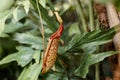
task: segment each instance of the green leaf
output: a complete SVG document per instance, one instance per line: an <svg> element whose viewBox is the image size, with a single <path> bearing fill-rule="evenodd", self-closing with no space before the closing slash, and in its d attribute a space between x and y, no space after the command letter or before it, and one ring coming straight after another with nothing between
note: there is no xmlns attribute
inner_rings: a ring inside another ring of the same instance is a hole
<svg viewBox="0 0 120 80"><path fill-rule="evenodd" d="M86 33L85 33L81 35L76 34L78 35L74 35L76 36L72 38L74 39L70 39L72 40L70 41L68 46L66 47L66 51L72 52L73 51L80 51L78 50L88 48L92 45L95 46L104 44L109 42L113 40L112 39L116 32L114 28L111 28L111 29L104 31L98 30Z"/></svg>
<svg viewBox="0 0 120 80"><path fill-rule="evenodd" d="M38 80L38 77L42 68L42 64L40 63L41 64L35 63L34 64L29 66L29 67L24 69L20 75L18 79L19 80Z"/></svg>
<svg viewBox="0 0 120 80"><path fill-rule="evenodd" d="M4 32L5 22L10 13L10 11L8 9L7 11L1 12L0 13L0 38L2 35L3 30Z"/></svg>
<svg viewBox="0 0 120 80"><path fill-rule="evenodd" d="M91 54L93 53L97 50L97 46L92 44L87 46L86 45L83 49L85 54L86 53L87 53Z"/></svg>
<svg viewBox="0 0 120 80"><path fill-rule="evenodd" d="M16 33L14 36L14 40L18 41L20 43L24 44L28 44L32 46L32 48L38 49L41 50L42 48L42 39L39 37L33 35L29 33Z"/></svg>
<svg viewBox="0 0 120 80"><path fill-rule="evenodd" d="M33 59L35 59L35 62L38 63L39 63L40 59L40 50L36 50L33 56Z"/></svg>
<svg viewBox="0 0 120 80"><path fill-rule="evenodd" d="M16 22L20 20L26 16L25 12L22 10L18 8L20 7L16 7L13 11L13 15L14 19Z"/></svg>
<svg viewBox="0 0 120 80"><path fill-rule="evenodd" d="M112 0L112 1L114 5L117 9L118 10L120 11L120 1L118 0Z"/></svg>
<svg viewBox="0 0 120 80"><path fill-rule="evenodd" d="M106 4L110 1L108 0L97 0L97 3L104 4Z"/></svg>
<svg viewBox="0 0 120 80"><path fill-rule="evenodd" d="M5 33L1 33L0 37L6 38L4 37L9 37L9 35Z"/></svg>
<svg viewBox="0 0 120 80"><path fill-rule="evenodd" d="M59 80L60 77L53 74L49 74L46 79L47 80Z"/></svg>
<svg viewBox="0 0 120 80"><path fill-rule="evenodd" d="M39 0L39 2L44 8L46 4L46 0Z"/></svg>
<svg viewBox="0 0 120 80"><path fill-rule="evenodd" d="M68 33L69 31L69 35L72 35L76 33L80 34L80 32L79 28L78 23L72 23L70 26Z"/></svg>
<svg viewBox="0 0 120 80"><path fill-rule="evenodd" d="M18 52L11 54L4 58L0 61L0 65L8 63L13 61L17 61L19 65L21 65L23 67L26 65L32 60L34 52L35 52L32 48L28 47L18 46L20 47L17 47Z"/></svg>
<svg viewBox="0 0 120 80"><path fill-rule="evenodd" d="M39 7L41 14L42 17L47 24L49 28L53 31L56 31L58 26L58 22L57 24L56 20L49 16L47 10L40 4L39 3ZM36 0L29 0L35 9L37 11L38 11L37 4L36 5Z"/></svg>
<svg viewBox="0 0 120 80"><path fill-rule="evenodd" d="M73 36L68 45L66 46L65 51L68 52L72 52L81 51L81 49L76 47L75 45L80 42L80 40L84 35L85 34L81 35L75 34L77 35Z"/></svg>
<svg viewBox="0 0 120 80"><path fill-rule="evenodd" d="M68 78L66 74L56 73L54 74L48 74L46 78L44 79L47 80L68 80Z"/></svg>
<svg viewBox="0 0 120 80"><path fill-rule="evenodd" d="M18 22L19 23L10 23L5 25L5 29L4 29L3 33L12 33L18 30L23 27L23 24Z"/></svg>
<svg viewBox="0 0 120 80"><path fill-rule="evenodd" d="M18 1L19 6L22 5L23 5L24 8L26 13L28 14L29 10L30 4L29 0L25 0L23 1Z"/></svg>
<svg viewBox="0 0 120 80"><path fill-rule="evenodd" d="M25 67L18 78L18 80L24 80L24 76L26 75L27 71L27 67Z"/></svg>
<svg viewBox="0 0 120 80"><path fill-rule="evenodd" d="M79 77L85 78L89 70L89 66L91 66L91 65L99 62L104 60L104 58L105 58L118 53L119 52L111 51L107 51L109 52L104 52L96 54L85 54L81 59L80 65L75 71L75 75L77 76L81 76Z"/></svg>
<svg viewBox="0 0 120 80"><path fill-rule="evenodd" d="M8 9L13 5L14 1L15 0L0 0L0 12L2 12Z"/></svg>
<svg viewBox="0 0 120 80"><path fill-rule="evenodd" d="M30 4L29 0L25 0L23 4L25 10L28 15Z"/></svg>

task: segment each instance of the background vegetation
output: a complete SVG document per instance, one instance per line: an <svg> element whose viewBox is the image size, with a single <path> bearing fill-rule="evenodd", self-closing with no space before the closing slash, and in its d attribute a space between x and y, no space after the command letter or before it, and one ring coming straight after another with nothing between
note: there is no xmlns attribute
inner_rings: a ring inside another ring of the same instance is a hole
<svg viewBox="0 0 120 80"><path fill-rule="evenodd" d="M103 80L108 76L112 78L112 71L110 63L107 57L111 56L118 53L117 50L116 52L112 46L112 50L108 50L106 47L106 43L112 42L114 35L120 30L119 25L113 28L109 29L108 28L108 23L106 23L100 22L99 13L100 12L95 9L94 5L96 2L92 0L36 0L0 0L0 56L0 80ZM51 34L55 32L58 28L59 24L54 14L54 11L58 11L58 12L63 20L64 25L64 29L62 37L61 36L58 52L58 57L56 62L53 68L45 74L41 74L42 64L42 57L44 49L44 45L45 45L46 48L48 40ZM98 3L102 4L106 4L111 1L98 0L97 4ZM120 2L120 1L117 0L111 3L115 4L117 9L120 10L118 2ZM44 26L44 30L42 29L42 25ZM43 43L43 38L44 40L44 44ZM43 36L44 33L44 38Z"/></svg>

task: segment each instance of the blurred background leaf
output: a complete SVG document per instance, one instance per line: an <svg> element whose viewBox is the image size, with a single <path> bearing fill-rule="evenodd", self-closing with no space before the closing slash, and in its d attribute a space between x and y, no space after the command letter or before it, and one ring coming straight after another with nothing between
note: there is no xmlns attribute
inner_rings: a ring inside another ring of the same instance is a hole
<svg viewBox="0 0 120 80"><path fill-rule="evenodd" d="M33 58L34 50L32 48L20 46L18 47L17 48L18 52L16 53L11 54L4 58L0 61L0 65L8 63L13 61L17 61L18 65L21 65L23 67L29 63L32 59Z"/></svg>
<svg viewBox="0 0 120 80"><path fill-rule="evenodd" d="M75 75L85 78L87 74L89 71L89 66L93 64L97 63L101 61L105 58L118 53L119 52L111 51L110 52L106 52L95 54L87 54L83 55L83 57L81 59L80 65L75 71Z"/></svg>
<svg viewBox="0 0 120 80"><path fill-rule="evenodd" d="M34 63L36 64L31 65L27 68L24 68L24 69L18 79L19 80L38 80L38 77L42 68L42 64Z"/></svg>
<svg viewBox="0 0 120 80"><path fill-rule="evenodd" d="M25 33L19 34L21 33L16 33L14 36L14 40L18 41L20 43L31 45L32 48L39 49L40 49L41 51L42 47L41 44L42 46L42 41L41 37L39 37L32 35L29 33Z"/></svg>
<svg viewBox="0 0 120 80"><path fill-rule="evenodd" d="M0 12L2 12L8 9L14 4L14 0L0 0Z"/></svg>

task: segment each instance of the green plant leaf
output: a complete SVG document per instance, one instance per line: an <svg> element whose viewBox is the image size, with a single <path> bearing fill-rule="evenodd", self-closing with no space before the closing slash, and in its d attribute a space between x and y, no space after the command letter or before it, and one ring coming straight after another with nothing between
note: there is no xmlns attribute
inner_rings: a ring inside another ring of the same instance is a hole
<svg viewBox="0 0 120 80"><path fill-rule="evenodd" d="M38 77L42 68L42 64L40 63L41 64L35 63L34 64L29 66L29 67L24 69L20 75L18 79L19 80L38 80Z"/></svg>
<svg viewBox="0 0 120 80"><path fill-rule="evenodd" d="M32 60L34 52L35 52L32 48L28 47L18 46L20 47L17 47L18 52L11 54L4 58L0 61L0 65L8 63L13 61L17 61L19 65L21 65L23 67L26 65Z"/></svg>
<svg viewBox="0 0 120 80"><path fill-rule="evenodd" d="M56 19L54 19L48 15L48 13L46 9L40 4L39 3L39 7L41 14L42 17L47 24L48 26L52 31L56 31L58 26L58 23L54 20ZM37 11L38 11L37 4L36 5L36 0L29 0L35 9Z"/></svg>
<svg viewBox="0 0 120 80"><path fill-rule="evenodd" d="M75 71L75 75L79 76L83 78L85 78L89 70L89 66L91 66L91 65L99 62L104 60L104 58L105 58L118 53L119 52L113 51L107 51L109 52L104 52L96 54L87 54L83 55L83 57L81 59L80 65Z"/></svg>
<svg viewBox="0 0 120 80"><path fill-rule="evenodd" d="M0 38L2 35L3 30L4 32L5 22L10 13L10 11L8 9L7 11L1 12L0 13Z"/></svg>
<svg viewBox="0 0 120 80"><path fill-rule="evenodd" d="M76 46L76 48L74 47L78 42L79 44L80 40L85 34L81 35L79 34L75 34L77 35L73 36L68 45L66 46L65 51L70 52L78 51L79 49L78 50ZM74 50L74 48L75 48L75 49Z"/></svg>
<svg viewBox="0 0 120 80"><path fill-rule="evenodd" d="M0 0L0 12L2 12L8 9L13 5L14 1L15 0Z"/></svg>
<svg viewBox="0 0 120 80"><path fill-rule="evenodd" d="M4 29L3 33L12 33L18 30L23 27L23 24L18 22L19 23L12 23L6 24Z"/></svg>
<svg viewBox="0 0 120 80"><path fill-rule="evenodd" d="M42 39L39 37L33 35L29 33L16 33L14 36L14 40L18 41L20 43L24 44L28 44L32 46L32 48L38 49L41 50L42 48Z"/></svg>
<svg viewBox="0 0 120 80"><path fill-rule="evenodd" d="M81 35L77 35L74 37L72 37L74 38L70 40L72 41L70 41L68 46L66 47L66 51L73 52L71 51L76 51L82 49L89 48L92 44L93 46L100 45L101 45L109 42L113 40L112 39L116 32L114 28L111 28L111 29L104 31L98 30L86 33L85 33Z"/></svg>
<svg viewBox="0 0 120 80"><path fill-rule="evenodd" d="M57 74L48 74L46 78L44 79L47 80L68 80L67 74L66 76L64 73L64 75L60 73L55 73Z"/></svg>
<svg viewBox="0 0 120 80"><path fill-rule="evenodd" d="M23 4L25 10L28 15L30 4L29 0L25 0Z"/></svg>
<svg viewBox="0 0 120 80"><path fill-rule="evenodd" d="M18 80L24 80L24 76L26 75L28 69L26 68L28 67L25 67L18 78Z"/></svg>
<svg viewBox="0 0 120 80"><path fill-rule="evenodd" d="M120 1L118 0L112 0L112 1L117 9L118 10L120 11Z"/></svg>
<svg viewBox="0 0 120 80"><path fill-rule="evenodd" d="M68 33L69 31L69 35L72 35L77 33L80 34L80 32L79 28L78 23L72 23L70 26Z"/></svg>
<svg viewBox="0 0 120 80"><path fill-rule="evenodd" d="M41 51L40 50L36 50L33 56L33 59L35 59L35 62L38 63L39 63L40 59L40 53Z"/></svg>
<svg viewBox="0 0 120 80"><path fill-rule="evenodd" d="M18 8L20 7L16 7L13 11L13 15L14 19L16 22L20 20L26 16L25 12L22 10Z"/></svg>
<svg viewBox="0 0 120 80"><path fill-rule="evenodd" d="M46 4L46 0L39 0L39 2L44 8Z"/></svg>
<svg viewBox="0 0 120 80"><path fill-rule="evenodd" d="M29 0L26 0L22 1L18 1L19 6L23 5L24 8L26 13L28 14L30 6L30 4Z"/></svg>

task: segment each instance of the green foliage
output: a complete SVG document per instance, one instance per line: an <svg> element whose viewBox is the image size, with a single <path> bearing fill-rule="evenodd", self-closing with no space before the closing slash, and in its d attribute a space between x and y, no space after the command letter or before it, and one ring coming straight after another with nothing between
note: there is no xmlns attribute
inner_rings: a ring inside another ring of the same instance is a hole
<svg viewBox="0 0 120 80"><path fill-rule="evenodd" d="M42 49L42 45L41 47L42 43L42 39L39 37L34 36L28 33L24 33L20 34L21 33L16 33L14 36L14 40L18 41L19 43L31 45L32 48L39 49L41 50Z"/></svg>
<svg viewBox="0 0 120 80"><path fill-rule="evenodd" d="M41 15L45 22L47 23L48 27L50 27L51 30L55 31L58 26L58 25L54 19L50 18L46 9L44 8L43 7L40 3L39 5L39 8L41 12ZM37 10L38 11L36 3L36 0L32 1L34 0L29 0L34 7L36 11Z"/></svg>
<svg viewBox="0 0 120 80"><path fill-rule="evenodd" d="M0 0L0 12L4 11L8 9L14 4L14 0Z"/></svg>
<svg viewBox="0 0 120 80"><path fill-rule="evenodd" d="M13 12L13 16L15 20L15 21L19 21L20 20L26 16L25 12L23 10L17 9L20 7L18 7L14 9Z"/></svg>
<svg viewBox="0 0 120 80"><path fill-rule="evenodd" d="M34 64L29 66L28 68L24 68L24 69L18 79L19 80L38 80L38 77L42 68L41 64L36 63Z"/></svg>
<svg viewBox="0 0 120 80"><path fill-rule="evenodd" d="M0 63L0 65L11 62L12 61L17 61L19 66L20 65L23 67L29 63L32 59L34 52L34 50L32 48L20 46L18 47L17 48L18 52L16 53L12 53L14 54L9 55L1 60Z"/></svg>
<svg viewBox="0 0 120 80"><path fill-rule="evenodd" d="M80 65L75 71L75 75L78 76L85 78L89 70L89 66L93 64L97 63L101 61L105 58L118 53L119 52L111 51L107 51L109 52L105 52L96 54L87 54L83 55L83 57L81 59Z"/></svg>
<svg viewBox="0 0 120 80"><path fill-rule="evenodd" d="M0 14L0 25L1 23L0 28L0 37L3 36L1 35L4 30L5 24L5 22L10 13L10 12L11 11L7 10L1 13Z"/></svg>
<svg viewBox="0 0 120 80"><path fill-rule="evenodd" d="M18 22L19 23L12 23L6 24L4 29L3 33L12 33L18 30L23 27L23 24L22 24Z"/></svg>
<svg viewBox="0 0 120 80"><path fill-rule="evenodd" d="M48 80L52 80L50 79L59 80L68 80L67 75L59 74L61 73L58 73L54 74L49 74L47 78L45 79Z"/></svg>
<svg viewBox="0 0 120 80"><path fill-rule="evenodd" d="M118 11L119 10L120 12L120 1L118 0L112 0L112 1L116 7Z"/></svg>
<svg viewBox="0 0 120 80"><path fill-rule="evenodd" d="M0 71L0 80L6 79L14 80L13 79L17 74L17 79L20 80L38 80L42 79L47 80L84 80L81 78L86 78L87 80L87 74L89 74L89 67L104 60L105 58L118 53L115 51L106 51L104 52L101 47L99 51L97 47L103 46L107 43L112 41L112 40L114 36L117 31L120 31L119 25L114 28L113 28L106 30L100 30L102 29L86 32L82 32L81 28L83 25L79 24L82 22L76 17L76 13L74 9L75 7L71 4L67 2L63 1L62 5L59 7L58 3L61 1L54 0L56 1L54 3L50 1L44 0L39 0L38 7L37 4L36 0L19 0L15 1L13 0L9 0L12 2L8 3L9 1L7 0L3 0L5 1L1 1L0 18L0 24L1 22L0 31ZM59 13L63 13L61 15L64 20L64 29L62 37L60 41L60 43L58 51L58 59L56 62L54 69L51 70L47 73L43 75L41 74L42 64L42 57L44 52L42 35L41 32L42 30L40 24L40 17L39 12L38 14L39 8L42 17L42 21L44 26L45 42L46 44L50 35L55 31L56 31L59 26L57 21L53 12L54 12L57 7ZM5 76L1 74L2 72L3 74L5 69L12 65L14 69L8 69L8 73ZM14 64L15 60L20 66L20 69L18 69L18 65ZM11 74L12 71L13 70L15 70L15 74ZM71 7L66 9L66 5ZM88 24L90 22L86 20ZM9 72L9 70L11 70L11 72ZM11 79L11 75L12 75L12 79ZM7 2L6 4L4 3ZM51 13L52 15L49 14Z"/></svg>
<svg viewBox="0 0 120 80"><path fill-rule="evenodd" d="M115 32L114 28L113 28L111 29L110 29L106 31L104 31L98 30L87 33L86 33L79 35L79 34L74 36L70 41L68 46L66 47L66 51L70 51L68 52L72 51L70 52L75 51L79 51L79 49L83 49L90 48L92 44L92 47L95 46L104 44L108 42L112 41L112 37L114 36Z"/></svg>

